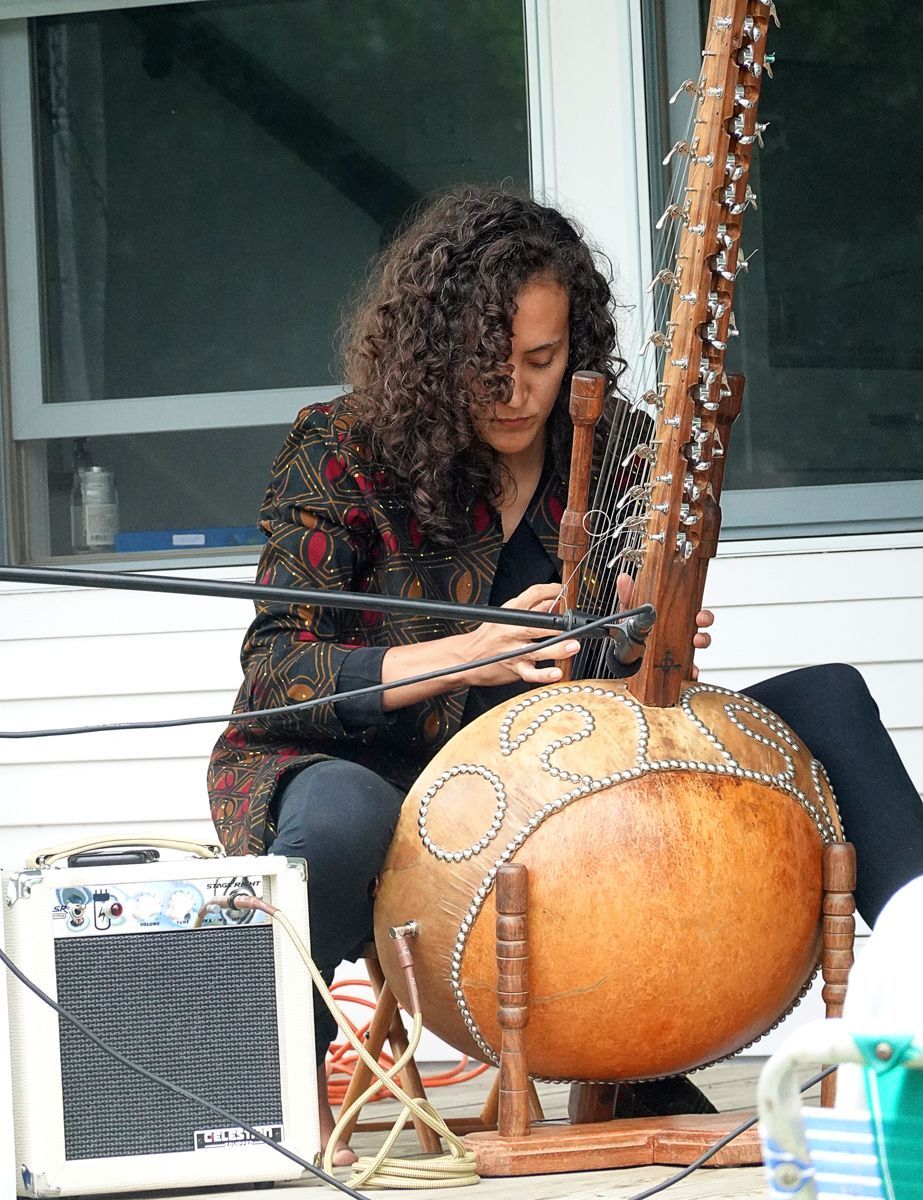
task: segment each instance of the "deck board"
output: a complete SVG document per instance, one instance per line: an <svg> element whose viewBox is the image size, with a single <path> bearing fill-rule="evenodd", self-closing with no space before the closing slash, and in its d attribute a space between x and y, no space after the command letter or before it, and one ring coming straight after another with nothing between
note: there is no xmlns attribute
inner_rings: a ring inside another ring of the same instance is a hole
<svg viewBox="0 0 923 1200"><path fill-rule="evenodd" d="M370 1193L404 1200L445 1200L450 1194L476 1195L479 1200L627 1200L676 1174L679 1168L645 1167L481 1180L476 1194L464 1189L400 1189ZM766 1199L767 1191L762 1167L700 1169L663 1193L672 1200L717 1200ZM756 1081L763 1060L746 1056L697 1073L693 1079L721 1111L754 1106ZM433 1089L429 1096L444 1117L478 1115L492 1079L492 1071L468 1082ZM568 1089L562 1084L538 1086L546 1118L565 1118ZM181 1200L255 1200L253 1188L215 1188L202 1193L184 1191ZM386 1134L359 1130L351 1141L358 1154L369 1155L376 1152ZM277 1184L275 1190L283 1190L293 1200L299 1190L323 1188L330 1197L337 1194L320 1181L311 1179ZM399 1108L396 1102L380 1101L366 1108L365 1119L377 1121L393 1120ZM415 1157L420 1151L411 1126L399 1138L394 1153L399 1157ZM807 1094L807 1103L818 1103L819 1087ZM345 1181L351 1173L346 1169L337 1171L337 1176Z"/></svg>
<svg viewBox="0 0 923 1200"><path fill-rule="evenodd" d="M639 1192L674 1175L678 1168L649 1167L482 1180L477 1191L478 1200L605 1200L628 1200ZM717 1200L752 1197L764 1200L767 1195L762 1167L701 1169L671 1187L665 1194L673 1200ZM754 1105L756 1080L763 1061L748 1056L696 1073L695 1081L721 1111ZM477 1114L486 1095L492 1072L465 1083L433 1089L431 1098L444 1117ZM538 1085L546 1118L563 1118L566 1113L568 1089L562 1085ZM391 1190L387 1194L401 1200L434 1200L452 1193L445 1189ZM353 1146L359 1154L373 1154L385 1134L359 1131L353 1138ZM398 1110L396 1103L381 1100L367 1110L367 1119L378 1121L394 1118ZM399 1156L413 1156L419 1152L413 1131L403 1133L395 1150ZM289 1191L322 1185L314 1181L279 1185ZM818 1088L807 1098L817 1103ZM230 1200L238 1193L222 1193ZM337 1172L344 1179L349 1172Z"/></svg>

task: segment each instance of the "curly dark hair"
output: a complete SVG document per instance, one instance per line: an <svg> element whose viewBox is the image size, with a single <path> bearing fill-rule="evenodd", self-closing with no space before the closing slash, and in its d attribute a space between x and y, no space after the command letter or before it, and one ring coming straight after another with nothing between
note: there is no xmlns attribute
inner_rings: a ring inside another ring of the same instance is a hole
<svg viewBox="0 0 923 1200"><path fill-rule="evenodd" d="M556 210L509 191L466 188L443 195L414 220L381 256L375 274L353 320L344 353L347 380L353 390L350 405L368 435L373 454L399 496L414 511L422 531L437 543L449 542L464 529L466 507L477 494L497 501L506 482L498 453L478 438L469 410L471 403L507 402L511 398L512 380L503 367L510 355L515 297L522 285L538 276L555 280L569 292L570 353L563 383L547 427L555 470L566 480L573 432L568 412L568 379L573 370L588 369L604 373L610 397L626 364L618 355L611 285L575 224ZM472 395L471 380L478 380L477 396Z"/></svg>

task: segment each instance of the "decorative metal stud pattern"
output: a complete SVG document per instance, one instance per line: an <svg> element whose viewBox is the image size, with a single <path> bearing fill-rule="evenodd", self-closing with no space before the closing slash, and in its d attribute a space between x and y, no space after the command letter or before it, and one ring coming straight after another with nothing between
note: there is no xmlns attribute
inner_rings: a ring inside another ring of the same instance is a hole
<svg viewBox="0 0 923 1200"><path fill-rule="evenodd" d="M482 765L472 764L459 764L444 772L430 786L421 798L418 816L419 834L425 848L439 860L458 862L472 857L488 847L495 838L504 821L507 807L506 793L499 776ZM449 780L460 775L474 775L486 779L493 787L496 797L496 807L491 824L478 841L461 850L450 851L442 847L431 838L427 824L431 801Z"/></svg>
<svg viewBox="0 0 923 1200"><path fill-rule="evenodd" d="M811 769L816 799L808 796L795 785L795 764L791 756L779 742L783 741L796 753L800 748L788 729L775 714L753 699L714 685L698 685L685 690L681 702L683 710L703 733L711 739L726 753L710 731L693 710L691 702L694 696L703 692L727 696L730 702L724 705L724 710L732 723L750 738L773 749L781 755L786 769L772 775L743 768L728 755L729 765L727 769L717 767L718 772L765 783L780 789L798 802L812 819L824 844L840 840L840 836L832 821L829 810L819 785L819 776L816 771L824 769L813 760ZM740 720L736 713L744 712L756 723L764 725L779 741L761 734Z"/></svg>
<svg viewBox="0 0 923 1200"><path fill-rule="evenodd" d="M831 783L824 767L818 760L812 758L811 767L811 773L819 806L824 815L830 835L828 840L837 841L840 837L837 827L837 823L841 824L841 817ZM832 801L837 820L835 823L827 802L828 795Z"/></svg>
<svg viewBox="0 0 923 1200"><path fill-rule="evenodd" d="M729 768L736 769L739 765L733 755L724 745L718 737L697 715L692 704L693 697L703 692L710 693L718 690L711 686L701 685L685 690L682 695L680 702L681 707L687 717L725 759ZM714 773L718 773L720 769L719 764L714 764Z"/></svg>
<svg viewBox="0 0 923 1200"><path fill-rule="evenodd" d="M795 776L795 764L793 758L780 743L784 741L791 750L797 753L801 749L783 725L768 711L753 702L725 704L724 708L731 722L747 736L779 753L785 762L786 768L784 772L776 774L775 778L792 780ZM778 741L759 733L749 725L738 718L737 713L745 713L757 723L763 724L780 740Z"/></svg>
<svg viewBox="0 0 923 1200"><path fill-rule="evenodd" d="M508 758L538 732L546 722L565 712L581 717L584 725L576 732L551 741L538 755L543 771L575 786L538 808L508 842L484 876L461 921L452 949L449 982L460 1014L469 1033L488 1062L499 1066L499 1057L484 1038L469 1009L461 982L461 969L469 934L494 884L498 868L511 860L524 843L550 816L583 797L612 785L656 771L692 771L760 781L786 794L802 806L811 817L824 844L840 840L820 783L823 768L815 762L811 768L816 798L809 798L793 783L795 768L793 759L781 742L797 751L799 747L775 715L754 700L715 685L699 684L684 690L680 708L725 761L720 763L680 760L650 760L647 756L651 732L642 706L629 693L589 684L574 684L544 689L517 702L506 711L499 730L499 749ZM427 849L440 859L457 862L481 852L495 838L506 813L507 803L500 778L483 765L463 764L443 773L425 793L420 806L420 837ZM591 696L625 705L635 718L638 732L634 766L600 779L568 771L552 763L552 755L558 750L588 738L597 726L592 713L578 701L581 696ZM429 804L439 789L458 774L477 774L492 783L499 801L492 825L479 842L461 851L446 851L430 840L426 824ZM723 709L734 725L756 741L779 752L786 768L773 775L744 768L693 708L693 698L703 692L729 697ZM524 729L512 736L514 721L525 712L543 705ZM765 727L774 738L756 732L738 718L741 712ZM795 1004L801 999L810 984L809 980Z"/></svg>

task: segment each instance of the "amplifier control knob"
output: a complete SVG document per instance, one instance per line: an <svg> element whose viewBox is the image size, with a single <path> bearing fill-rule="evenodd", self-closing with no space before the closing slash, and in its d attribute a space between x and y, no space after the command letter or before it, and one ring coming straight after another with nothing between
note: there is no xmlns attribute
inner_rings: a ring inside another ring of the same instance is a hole
<svg viewBox="0 0 923 1200"><path fill-rule="evenodd" d="M171 921L177 924L184 924L189 922L194 911L198 910L199 904L194 894L189 890L178 890L170 895L165 906L165 913Z"/></svg>
<svg viewBox="0 0 923 1200"><path fill-rule="evenodd" d="M161 903L159 898L151 893L141 893L135 900L133 908L135 917L141 921L153 921L159 914L161 910Z"/></svg>

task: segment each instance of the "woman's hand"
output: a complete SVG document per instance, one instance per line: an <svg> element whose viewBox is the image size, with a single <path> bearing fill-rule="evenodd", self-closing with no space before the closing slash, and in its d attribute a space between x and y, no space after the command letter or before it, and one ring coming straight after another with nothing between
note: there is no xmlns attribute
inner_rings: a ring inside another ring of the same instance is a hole
<svg viewBox="0 0 923 1200"><path fill-rule="evenodd" d="M395 686L382 694L382 707L386 712L414 704L445 692L475 686L495 686L519 680L535 685L557 682L564 676L560 666L538 667L536 661L567 660L580 649L578 640L568 640L548 649L533 651L528 644L534 639L547 639L550 630L488 622L477 626L472 632L389 648L382 659L382 682L392 684L434 671L451 670L437 679ZM553 609L562 592L559 584L534 585L502 606L545 613ZM468 663L520 648L522 653L500 663L476 669L468 669Z"/></svg>
<svg viewBox="0 0 923 1200"><path fill-rule="evenodd" d="M464 676L464 686L493 686L510 683L517 678L535 685L558 682L564 676L560 666L537 666L538 661L565 660L573 657L581 647L577 640L570 640L536 652L527 649L522 654L495 664L466 672ZM519 626L484 623L463 637L465 660L474 661L526 646L532 639L543 639L553 635L549 630ZM532 586L504 604L504 608L522 609L537 612L552 612L561 594L561 584L550 583Z"/></svg>
<svg viewBox="0 0 923 1200"><path fill-rule="evenodd" d="M714 622L714 614L709 610L701 610L696 614L695 621L697 630L693 638L693 646L700 649L704 649L710 646L711 642L711 634L702 631L710 627Z"/></svg>
<svg viewBox="0 0 923 1200"><path fill-rule="evenodd" d="M549 630L485 622L469 633L389 648L382 661L382 682L392 684L433 671L451 670L439 678L392 688L382 694L382 706L385 711L392 711L462 687L503 685L518 680L534 686L559 682L564 677L560 665L538 666L538 662L562 662L575 656L581 645L576 639L570 639L548 649L534 650L528 645L533 639L547 639ZM554 609L561 595L561 585L552 583L532 586L502 607L546 613ZM713 614L703 611L697 615L694 647L703 648L710 644L710 635L704 631L714 620ZM616 582L621 608L631 607L634 585L630 575L621 575ZM497 664L469 670L465 664L520 648L522 652Z"/></svg>
<svg viewBox="0 0 923 1200"><path fill-rule="evenodd" d="M705 631L714 623L714 614L709 610L701 610L696 615L695 619L696 631L693 637L693 647L697 649L704 649L709 647L711 643L711 635ZM623 573L618 576L616 583L617 592L621 608L626 609L633 606L634 580L628 575ZM696 679L698 675L698 669L693 665L691 678Z"/></svg>

